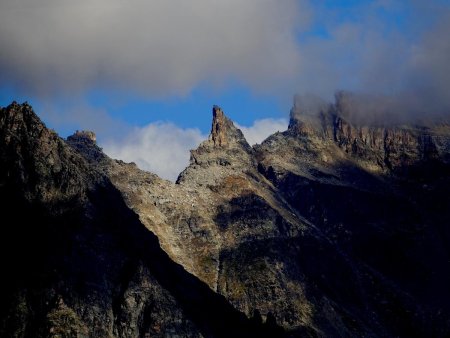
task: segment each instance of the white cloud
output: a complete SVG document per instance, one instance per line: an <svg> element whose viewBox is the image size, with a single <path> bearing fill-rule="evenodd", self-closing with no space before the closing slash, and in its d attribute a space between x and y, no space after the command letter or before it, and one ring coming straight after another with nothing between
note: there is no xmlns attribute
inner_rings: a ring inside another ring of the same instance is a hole
<svg viewBox="0 0 450 338"><path fill-rule="evenodd" d="M184 129L177 126L172 123L160 122L156 122L141 128L134 128L121 140L112 138L104 141L100 144L106 154L111 157L116 159L120 159L126 162L135 162L141 169L152 172L163 178L173 181L175 181L179 174L189 163L190 150L197 148L200 143L209 137L201 133L199 129ZM260 143L270 135L277 131L285 131L289 122L285 119L269 119L256 120L252 126L248 127L244 127L236 124L242 131L250 144Z"/></svg>
<svg viewBox="0 0 450 338"><path fill-rule="evenodd" d="M175 181L180 172L189 164L189 150L197 147L207 136L201 134L200 130L196 129L183 129L171 123L156 122L148 125L142 128L136 128L132 131L122 140L107 140L101 144L105 153L112 158L119 159L129 162L135 162L140 168L154 173L163 178Z"/></svg>
<svg viewBox="0 0 450 338"><path fill-rule="evenodd" d="M288 126L288 119L278 119L268 118L254 121L253 125L249 127L242 126L235 123L238 128L242 131L246 139L250 145L259 144L269 136L278 131L285 131Z"/></svg>

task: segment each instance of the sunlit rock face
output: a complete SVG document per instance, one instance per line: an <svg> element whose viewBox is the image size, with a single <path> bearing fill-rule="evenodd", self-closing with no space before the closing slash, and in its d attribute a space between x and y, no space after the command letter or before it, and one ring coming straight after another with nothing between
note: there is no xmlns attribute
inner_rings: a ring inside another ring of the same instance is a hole
<svg viewBox="0 0 450 338"><path fill-rule="evenodd" d="M335 104L316 102L306 106L297 100L292 110L288 130L271 136L260 145L251 148L240 131L218 106L213 106L211 136L191 152L190 164L180 175L175 184L124 162L108 158L97 145L93 132L78 132L64 140L46 128L27 105L13 104L0 112L0 157L5 165L0 168L0 193L3 217L2 258L9 281L2 293L7 301L1 304L1 336L55 336L59 334L101 337L134 337L148 334L152 337L392 337L444 337L450 333L450 297L447 291L450 280L449 246L450 242L449 152L450 134L448 124L400 125L354 119L348 112L348 98L338 95Z"/></svg>

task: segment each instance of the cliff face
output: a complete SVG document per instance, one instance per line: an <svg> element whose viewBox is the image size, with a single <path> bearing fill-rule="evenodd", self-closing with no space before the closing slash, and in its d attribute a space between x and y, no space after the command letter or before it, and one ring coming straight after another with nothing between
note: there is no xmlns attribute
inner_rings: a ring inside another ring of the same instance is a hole
<svg viewBox="0 0 450 338"><path fill-rule="evenodd" d="M450 126L448 122L420 124L408 124L391 121L385 116L386 121L381 118L366 119L354 117L349 111L349 94L342 93L336 97L336 103L332 105L323 105L317 108L313 112L302 106L302 101L296 103L291 111L291 117L289 127L290 134L306 138L317 143L325 144L331 142L349 154L369 171L389 173L402 171L422 162L436 160L449 161L450 146L449 142Z"/></svg>
<svg viewBox="0 0 450 338"><path fill-rule="evenodd" d="M370 125L353 122L338 102L334 105L324 105L316 115L294 106L288 131L272 135L254 149L218 106L213 107L213 119L210 137L191 153L191 162L174 184L123 162L109 159L96 144L93 133L79 131L65 141L47 129L27 105L11 105L0 112L0 157L5 165L0 168L0 193L3 218L2 259L10 278L8 286L2 290L0 333L12 336L55 336L62 330L88 336L137 337L149 332L152 337L301 337L356 336L444 337L449 334L450 237L449 156L450 133L446 124L418 127Z"/></svg>

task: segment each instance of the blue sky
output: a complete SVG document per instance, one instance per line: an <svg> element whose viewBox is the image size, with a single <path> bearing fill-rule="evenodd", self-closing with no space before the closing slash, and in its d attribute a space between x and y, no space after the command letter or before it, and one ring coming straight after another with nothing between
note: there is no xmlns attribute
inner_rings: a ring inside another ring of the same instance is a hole
<svg viewBox="0 0 450 338"><path fill-rule="evenodd" d="M0 105L5 106L13 100L30 102L47 125L66 137L77 129L92 129L97 133L99 141L111 155L133 160L167 178L174 179L175 172L187 164L188 149L195 146L210 130L212 104L219 104L231 118L253 135L258 143L270 133L286 126L294 94L313 94L332 101L334 91L343 89L358 92L397 98L395 109L409 111L446 111L450 106L449 90L450 78L449 66L450 0L408 1L384 0L362 1L257 0L239 1L174 0L132 1L110 0L68 2L52 0L4 0L0 5ZM183 155L175 169L153 164L177 146ZM154 142L161 136L151 126L161 125L166 133L183 136L151 150L143 140Z"/></svg>

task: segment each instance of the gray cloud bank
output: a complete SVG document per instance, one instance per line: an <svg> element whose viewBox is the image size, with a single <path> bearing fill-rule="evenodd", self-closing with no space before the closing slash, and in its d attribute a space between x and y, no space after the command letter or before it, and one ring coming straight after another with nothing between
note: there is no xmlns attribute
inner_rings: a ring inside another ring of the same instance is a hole
<svg viewBox="0 0 450 338"><path fill-rule="evenodd" d="M10 85L22 93L47 97L57 95L78 96L90 90L124 91L151 98L187 95L200 84L220 88L236 82L259 92L290 96L294 93L311 93L330 99L337 88L364 93L369 106L383 105L387 111L442 113L450 111L450 4L441 0L378 0L358 2L344 11L310 0L236 0L218 1L196 0L128 0L64 1L58 0L3 0L0 4L0 83Z"/></svg>
<svg viewBox="0 0 450 338"><path fill-rule="evenodd" d="M395 120L402 120L427 116L432 117L450 115L450 38L450 3L441 1L414 1L407 2L380 0L355 9L361 11L357 14L359 19L353 22L345 22L335 25L330 31L330 36L323 39L309 39L301 46L303 55L307 61L301 73L311 80L305 83L299 83L299 93L311 93L332 100L332 92L341 89L353 92L352 99L353 114L361 118L365 115L388 116ZM398 19L402 27L385 27L385 22L375 15L378 10L393 16L400 15L406 10L410 13Z"/></svg>
<svg viewBox="0 0 450 338"><path fill-rule="evenodd" d="M204 0L128 0L82 0L78 1L56 0L2 0L0 7L0 62L1 80L10 82L24 90L43 95L58 94L62 91L74 93L91 88L103 88L129 91L150 97L155 97L186 94L200 83L205 82L219 86L225 81L237 81L254 88L262 87L268 78L280 83L294 71L298 55L294 32L303 15L298 2L294 0L245 0L210 1Z"/></svg>

